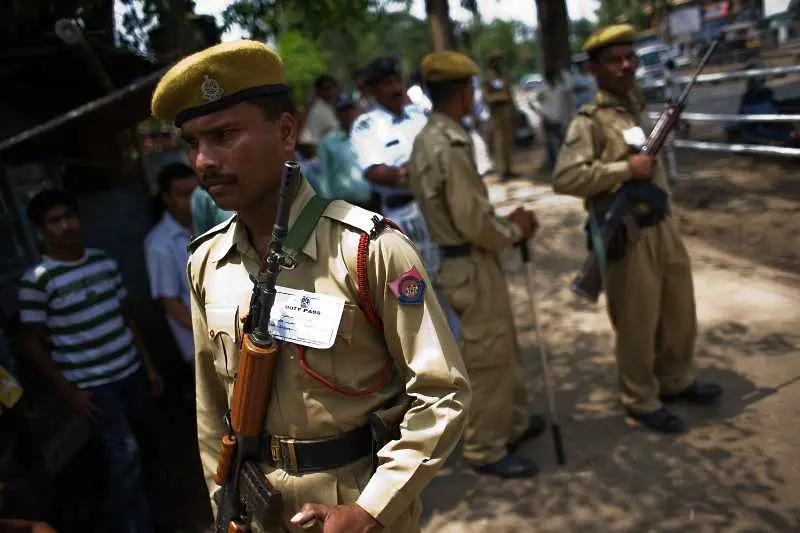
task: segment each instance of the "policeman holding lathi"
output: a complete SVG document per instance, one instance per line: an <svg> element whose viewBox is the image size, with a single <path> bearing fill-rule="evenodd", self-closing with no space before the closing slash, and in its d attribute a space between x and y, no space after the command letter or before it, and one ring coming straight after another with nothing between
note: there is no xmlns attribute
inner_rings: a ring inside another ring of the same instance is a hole
<svg viewBox="0 0 800 533"><path fill-rule="evenodd" d="M282 494L284 511L277 531L322 531L326 533L419 531L420 494L461 437L471 393L463 363L416 249L403 234L387 226L380 216L341 201L320 201L304 178L295 183L285 246L295 265L280 272L273 316L297 324L297 329L270 332L282 342L270 388L260 466L266 480ZM227 432L224 422L237 374L238 352L253 285L269 243L277 203L279 178L285 162L293 157L298 131L280 57L263 43L240 41L220 44L190 56L176 64L161 80L152 99L153 115L178 125L189 145L189 160L218 205L238 214L193 241L188 268L195 342L198 434L202 464L211 493L215 492L214 476L221 439ZM388 443L377 446L369 421L393 409L398 413ZM296 309L313 309L313 324Z"/></svg>
<svg viewBox="0 0 800 533"><path fill-rule="evenodd" d="M683 421L664 407L663 403L678 400L699 404L715 401L723 392L718 385L697 380L694 365L695 342L697 323L690 260L667 201L663 210L654 202L644 200L636 204L630 224L623 224L607 250L604 280L609 316L616 332L616 353L622 404L632 418L657 431L677 434L685 429ZM598 91L593 101L581 107L569 128L556 165L553 188L556 192L585 198L591 215L599 224L619 188L627 182L645 184L635 188L644 192L642 197L659 198L670 191L662 158L637 153L652 128L641 99L636 96L635 85L636 57L633 47L634 29L628 25L616 25L600 29L587 40L584 49L589 56L590 68L597 81Z"/></svg>
<svg viewBox="0 0 800 533"><path fill-rule="evenodd" d="M473 399L464 439L463 454L467 463L480 473L506 478L532 477L538 470L533 462L515 453L523 442L541 434L545 428L544 419L528 414L528 400L521 370L520 355L506 281L498 255L499 251L532 236L538 225L533 212L518 208L506 219L495 215L475 163L471 138L460 122L473 108L473 90L470 78L480 73L477 65L465 55L453 52L441 52L428 55L422 60L422 73L433 103L433 111L427 124L415 141L411 161L411 189L423 212L432 237L442 251L439 281L440 291L458 315L462 331L464 360L472 383Z"/></svg>

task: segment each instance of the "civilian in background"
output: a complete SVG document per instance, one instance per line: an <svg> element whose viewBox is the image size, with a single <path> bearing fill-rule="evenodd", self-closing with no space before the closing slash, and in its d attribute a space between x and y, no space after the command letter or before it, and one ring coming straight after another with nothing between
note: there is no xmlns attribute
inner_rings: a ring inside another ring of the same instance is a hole
<svg viewBox="0 0 800 533"><path fill-rule="evenodd" d="M112 508L111 513L119 531L127 533L152 533L149 508L142 483L139 446L131 428L132 419L153 420L155 412L151 397L161 395L163 385L146 349L140 332L126 303L127 295L117 263L102 250L85 247L82 241L80 220L74 200L61 191L46 190L35 195L28 207L28 217L44 239L46 251L41 261L23 275L18 293L22 334L27 354L36 370L52 384L70 408L96 425L106 450Z"/></svg>
<svg viewBox="0 0 800 533"><path fill-rule="evenodd" d="M346 93L341 93L336 99L336 109L341 128L328 133L324 138L319 147L319 161L321 170L319 182L319 193L326 198L341 199L364 208L374 210L377 206L373 205L373 193L371 185L364 179L355 149L350 137L350 129L361 113L356 103L351 96Z"/></svg>
<svg viewBox="0 0 800 533"><path fill-rule="evenodd" d="M188 280L186 272L189 257L188 248L192 235L192 209L191 200L198 183L196 176L190 167L183 163L171 163L162 168L158 176L159 195L167 208L160 221L149 233L145 240L145 257L152 298L160 301L166 313L167 321L181 353L183 360L192 365L194 364L194 349L190 308L190 297Z"/></svg>
<svg viewBox="0 0 800 533"><path fill-rule="evenodd" d="M421 108L426 115L430 114L433 106L431 101L423 88L423 84L421 74L419 70L417 70L410 76L409 83L409 88L407 91L407 95L411 103Z"/></svg>
<svg viewBox="0 0 800 533"><path fill-rule="evenodd" d="M337 81L330 74L325 74L318 77L314 83L314 89L315 95L308 111L305 123L305 128L311 143L317 146L328 132L337 130L340 126L335 110L334 105L336 97L339 91L339 87Z"/></svg>
<svg viewBox="0 0 800 533"><path fill-rule="evenodd" d="M365 67L354 70L352 77L352 81L355 89L352 94L354 100L362 113L371 110L374 104L372 97L364 81L365 71Z"/></svg>
<svg viewBox="0 0 800 533"><path fill-rule="evenodd" d="M216 204L211 196L201 185L194 189L191 200L192 221L193 235L198 236L206 232L217 225L228 220L235 212L220 209Z"/></svg>
<svg viewBox="0 0 800 533"><path fill-rule="evenodd" d="M545 72L545 85L539 92L536 97L531 99L530 103L535 112L539 114L543 122L548 159L548 165L550 169L554 168L559 149L564 139L565 132L574 115L574 99L570 85L569 77L567 72L559 72L554 69L550 69Z"/></svg>

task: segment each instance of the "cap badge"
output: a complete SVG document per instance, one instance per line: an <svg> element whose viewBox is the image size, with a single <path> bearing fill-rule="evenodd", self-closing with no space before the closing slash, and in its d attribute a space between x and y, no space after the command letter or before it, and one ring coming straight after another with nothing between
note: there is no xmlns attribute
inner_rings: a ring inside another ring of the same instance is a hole
<svg viewBox="0 0 800 533"><path fill-rule="evenodd" d="M220 84L213 78L204 74L201 89L202 97L209 101L215 101L222 97L224 91Z"/></svg>

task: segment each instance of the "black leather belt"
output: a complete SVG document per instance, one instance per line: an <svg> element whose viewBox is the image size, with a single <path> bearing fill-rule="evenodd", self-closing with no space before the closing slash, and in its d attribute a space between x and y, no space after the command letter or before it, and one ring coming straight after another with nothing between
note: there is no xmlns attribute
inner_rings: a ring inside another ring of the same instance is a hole
<svg viewBox="0 0 800 533"><path fill-rule="evenodd" d="M386 206L390 208L395 209L402 207L414 201L414 196L406 194L400 195L395 195L387 197L385 201Z"/></svg>
<svg viewBox="0 0 800 533"><path fill-rule="evenodd" d="M372 436L370 426L367 425L327 439L303 440L267 435L262 440L260 457L267 463L290 474L295 474L324 471L337 468L356 461L372 453Z"/></svg>
<svg viewBox="0 0 800 533"><path fill-rule="evenodd" d="M472 250L471 244L461 244L463 245L447 246L440 246L441 253L444 257L451 258L465 257L470 255Z"/></svg>

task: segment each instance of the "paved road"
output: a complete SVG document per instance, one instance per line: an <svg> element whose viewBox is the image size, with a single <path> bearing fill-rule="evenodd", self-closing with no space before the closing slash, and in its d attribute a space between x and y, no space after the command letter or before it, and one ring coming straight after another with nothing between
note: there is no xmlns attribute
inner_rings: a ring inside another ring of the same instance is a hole
<svg viewBox="0 0 800 533"><path fill-rule="evenodd" d="M723 384L727 394L719 407L679 411L693 429L686 435L674 439L627 426L616 402L613 339L603 307L580 301L566 289L585 253L582 225L584 218L579 201L554 198L548 188L516 180L507 185L488 184L493 201L509 210L514 199L526 199L536 208L544 227L536 242L537 298L542 326L552 353L552 364L569 465L556 467L549 436L527 446L522 452L538 462L543 472L532 481L502 481L476 476L455 455L424 494L424 533L583 532L591 533L710 532L800 532L800 429L796 423L800 416L800 292L775 282L771 270L710 250L699 242L687 241L693 259L699 318L698 362L703 374ZM510 251L504 259L530 386L538 410L544 409L540 369L519 258Z"/></svg>

